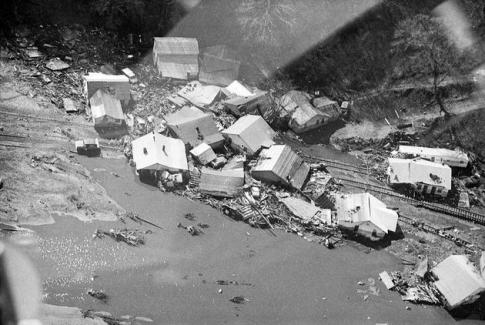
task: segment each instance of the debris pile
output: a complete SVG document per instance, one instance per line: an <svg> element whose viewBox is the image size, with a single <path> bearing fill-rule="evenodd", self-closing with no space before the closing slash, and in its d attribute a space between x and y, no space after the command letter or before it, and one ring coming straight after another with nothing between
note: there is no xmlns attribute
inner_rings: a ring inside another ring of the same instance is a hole
<svg viewBox="0 0 485 325"><path fill-rule="evenodd" d="M121 230L111 229L109 231L99 230L99 229L93 234L93 238L102 238L106 236L113 238L116 241L121 241L126 243L132 246L139 246L145 244L145 239L142 232L140 230L136 230L122 229Z"/></svg>

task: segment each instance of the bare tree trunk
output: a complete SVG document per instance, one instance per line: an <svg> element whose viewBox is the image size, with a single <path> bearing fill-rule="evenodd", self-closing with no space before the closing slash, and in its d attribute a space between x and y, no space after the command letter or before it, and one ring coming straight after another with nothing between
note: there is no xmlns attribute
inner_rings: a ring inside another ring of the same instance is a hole
<svg viewBox="0 0 485 325"><path fill-rule="evenodd" d="M443 112L446 119L451 117L451 114L447 111L443 102L441 91L440 89L435 89L435 99L440 109L440 112Z"/></svg>

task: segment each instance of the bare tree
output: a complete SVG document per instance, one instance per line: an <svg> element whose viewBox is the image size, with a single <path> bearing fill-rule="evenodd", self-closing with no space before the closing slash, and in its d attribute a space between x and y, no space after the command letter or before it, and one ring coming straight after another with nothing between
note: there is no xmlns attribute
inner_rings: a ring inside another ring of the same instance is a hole
<svg viewBox="0 0 485 325"><path fill-rule="evenodd" d="M433 99L432 103L436 103L447 118L450 115L444 104L443 87L445 81L450 80L455 76L460 73L466 63L466 53L458 50L447 35L442 27L439 19L428 15L418 14L402 21L397 27L395 33L395 40L393 44L393 51L395 59L395 73L400 78L427 79L431 78L432 82Z"/></svg>

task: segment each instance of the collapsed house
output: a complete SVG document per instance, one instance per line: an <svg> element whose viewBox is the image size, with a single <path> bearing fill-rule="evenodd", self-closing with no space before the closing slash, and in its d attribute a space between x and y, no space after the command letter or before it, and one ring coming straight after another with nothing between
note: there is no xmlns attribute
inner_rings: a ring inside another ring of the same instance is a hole
<svg viewBox="0 0 485 325"><path fill-rule="evenodd" d="M254 95L254 93L248 87L244 85L240 82L236 80L232 81L227 87L224 88L224 91L229 94L228 95L244 97L249 97Z"/></svg>
<svg viewBox="0 0 485 325"><path fill-rule="evenodd" d="M389 158L388 160L389 166L387 171L390 184L409 184L415 187L416 190L421 193L441 196L443 197L447 196L448 192L451 188L452 171L450 167L442 164L420 159L416 160L395 158Z"/></svg>
<svg viewBox="0 0 485 325"><path fill-rule="evenodd" d="M234 124L222 132L223 136L230 139L231 147L241 153L245 153L249 155L253 155L264 146L265 147L269 147L274 144L273 140L275 133L261 116L253 115L245 115L237 120Z"/></svg>
<svg viewBox="0 0 485 325"><path fill-rule="evenodd" d="M485 292L485 281L482 277L479 272L466 256L462 255L452 255L431 269L431 272L437 279L434 284L445 300L447 309L453 309L461 305L474 302L479 298L480 293Z"/></svg>
<svg viewBox="0 0 485 325"><path fill-rule="evenodd" d="M298 198L288 196L290 197L281 198L280 200L288 209L292 214L299 218L305 223L312 221L317 221L322 222L328 225L332 225L332 218L330 209L323 209L318 207L311 203Z"/></svg>
<svg viewBox="0 0 485 325"><path fill-rule="evenodd" d="M240 63L236 58L236 52L225 45L218 45L206 48L201 52L200 59L200 66L199 81L220 86L226 86L238 78Z"/></svg>
<svg viewBox="0 0 485 325"><path fill-rule="evenodd" d="M209 145L205 143L201 143L190 151L190 153L200 164L205 165L209 164L209 163L217 158L216 154L213 150Z"/></svg>
<svg viewBox="0 0 485 325"><path fill-rule="evenodd" d="M395 232L397 227L398 217L397 212L387 208L384 203L368 193L359 193L355 194L340 194L335 197L335 205L337 213L337 224L344 229L351 231L374 240L382 238L390 232Z"/></svg>
<svg viewBox="0 0 485 325"><path fill-rule="evenodd" d="M204 107L212 104L215 100L219 98L221 93L221 88L217 86L211 85L203 85L198 81L191 81L178 92L178 96L179 96L187 100L197 107Z"/></svg>
<svg viewBox="0 0 485 325"><path fill-rule="evenodd" d="M109 138L115 138L124 135L127 131L127 127L120 100L107 93L102 89L98 89L89 100L95 130L104 137Z"/></svg>
<svg viewBox="0 0 485 325"><path fill-rule="evenodd" d="M203 142L205 142L213 148L216 148L222 146L224 140L217 127L211 115L203 112L199 108L186 106L180 110L171 114L169 114L164 117L167 122L168 127L172 133L190 147L194 147Z"/></svg>
<svg viewBox="0 0 485 325"><path fill-rule="evenodd" d="M198 41L194 38L172 37L155 37L154 39L153 56L154 64L163 77L170 78L187 80L195 78L198 74L199 70L198 60L199 50Z"/></svg>
<svg viewBox="0 0 485 325"><path fill-rule="evenodd" d="M463 152L456 150L452 150L441 148L433 148L399 145L398 153L414 158L419 157L423 159L429 160L433 162L444 164L453 167L465 167L468 165L469 161L467 154Z"/></svg>
<svg viewBox="0 0 485 325"><path fill-rule="evenodd" d="M224 101L224 106L226 110L230 112L234 115L238 117L248 114L253 114L264 115L265 112L270 104L270 99L267 92L260 90L256 90L252 95L244 97L242 96L237 96L231 97Z"/></svg>
<svg viewBox="0 0 485 325"><path fill-rule="evenodd" d="M88 75L83 77L84 81L84 87L88 102L98 89L102 89L107 93L111 94L120 101L124 105L128 105L131 98L130 91L130 87L129 78L124 75L112 75L101 73L94 73L90 72Z"/></svg>
<svg viewBox="0 0 485 325"><path fill-rule="evenodd" d="M208 168L203 168L200 176L199 191L202 193L218 197L234 197L241 191L244 184L244 169L229 169L215 170Z"/></svg>
<svg viewBox="0 0 485 325"><path fill-rule="evenodd" d="M290 147L286 145L272 145L270 148L262 150L256 165L255 165L251 171L251 175L256 179L271 183L275 183L282 184L286 186L291 186L297 189L301 189L310 171L310 167L296 153L292 151Z"/></svg>
<svg viewBox="0 0 485 325"><path fill-rule="evenodd" d="M288 126L296 133L301 133L318 127L324 123L324 116L317 111L310 103L310 96L306 93L294 90L287 93L280 98L279 103L280 106L283 110L283 114L289 116Z"/></svg>
<svg viewBox="0 0 485 325"><path fill-rule="evenodd" d="M152 132L132 141L132 148L133 160L138 171L143 170L161 171L165 170L171 172L183 172L188 170L188 165L186 155L185 146L182 140L168 137L159 134L155 132Z"/></svg>

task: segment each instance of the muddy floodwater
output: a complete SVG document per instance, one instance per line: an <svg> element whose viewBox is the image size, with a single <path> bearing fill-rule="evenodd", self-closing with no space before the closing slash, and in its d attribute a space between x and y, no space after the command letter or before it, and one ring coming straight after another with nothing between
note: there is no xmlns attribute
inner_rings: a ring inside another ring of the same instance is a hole
<svg viewBox="0 0 485 325"><path fill-rule="evenodd" d="M367 254L353 247L347 246L331 250L294 235L277 230L275 235L229 219L210 207L159 190L139 182L131 167L123 160L80 157L80 161L90 170L95 178L121 206L158 225L163 229L127 220L123 223L96 221L87 224L67 216L54 216L56 224L30 227L36 233L26 234L13 234L10 239L22 247L37 265L44 284L44 301L48 303L107 311L117 316L127 315L148 317L158 324L379 324L446 324L456 322L449 314L440 308L405 304L398 294L387 291L378 278L378 273L384 270L392 271L400 268L399 260L384 252L374 251ZM98 229L106 230L126 228L145 230L146 245L135 247L107 238L93 238L93 233ZM209 225L200 236L192 236L184 229L176 226L179 222L186 226L200 223ZM89 288L102 290L110 297L106 303L86 295ZM229 301L236 296L242 296L246 299L241 305ZM195 220L188 220L184 216L188 212L196 216Z"/></svg>

